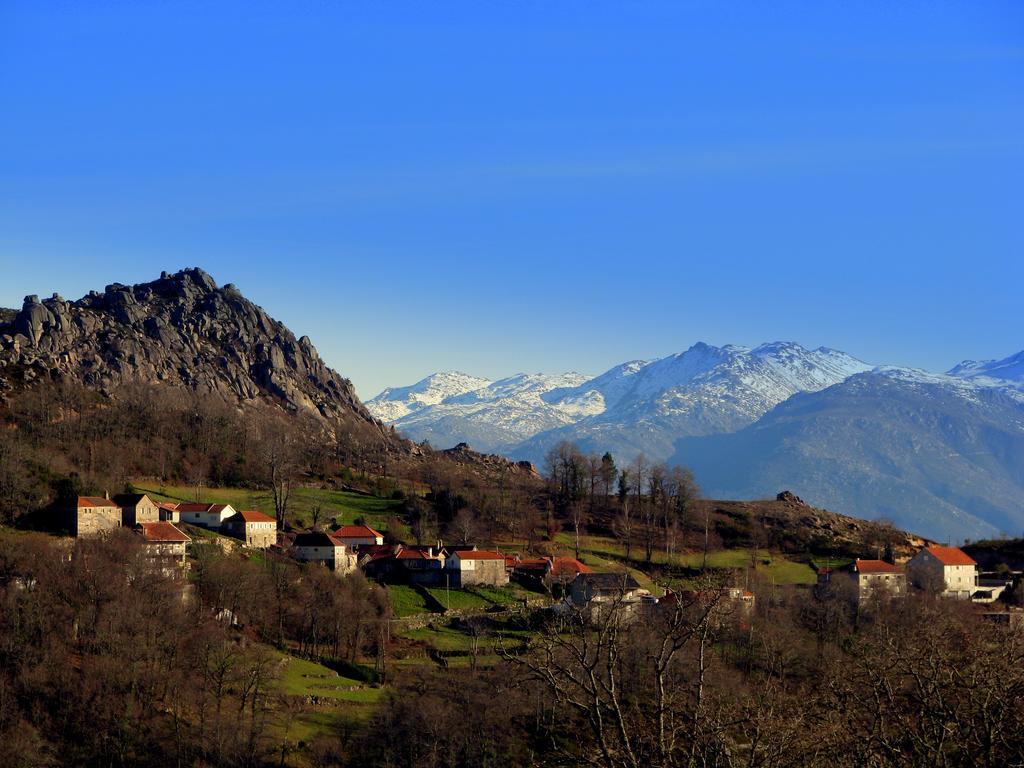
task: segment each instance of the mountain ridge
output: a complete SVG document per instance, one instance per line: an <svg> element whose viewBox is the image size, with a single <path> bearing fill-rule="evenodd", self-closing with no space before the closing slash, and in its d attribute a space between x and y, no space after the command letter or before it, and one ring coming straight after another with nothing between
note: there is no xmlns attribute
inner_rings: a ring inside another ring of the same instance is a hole
<svg viewBox="0 0 1024 768"><path fill-rule="evenodd" d="M351 382L324 364L308 337L298 338L286 327L242 295L232 283L219 288L211 276L197 267L164 274L157 280L132 286L114 283L72 302L56 294L42 301L35 295L26 296L21 310L0 317L0 393L44 379L76 381L91 388L108 391L129 383L170 384L202 394L215 394L240 404L270 402L288 411L305 412L323 419L350 419L380 428L356 395Z"/></svg>
<svg viewBox="0 0 1024 768"><path fill-rule="evenodd" d="M556 385L559 375L537 376L543 385L530 389L506 386L500 398L465 392L426 403L414 402L409 390L426 387L433 378L463 374L433 374L408 388L388 389L366 403L369 410L412 439L449 444L466 441L490 451L502 451L537 463L551 445L566 436L630 458L644 448L634 444L633 434L648 434L649 454L664 457L671 453L671 442L679 433L700 434L737 429L753 421L775 404L798 391L821 388L871 367L844 353L823 347L809 350L793 342L771 342L750 348L730 344L719 348L699 341L683 352L650 361L635 360L617 365L595 377L582 377L573 373L559 376L580 378L573 386ZM520 420L514 429L507 424L514 416ZM475 392L483 392L498 385L494 382Z"/></svg>
<svg viewBox="0 0 1024 768"><path fill-rule="evenodd" d="M901 527L939 539L962 540L1024 529L1024 400L1014 389L909 369L881 368L857 375L824 390L796 395L773 409L755 423L734 433L680 438L670 461L687 464L695 471L707 493L740 498L762 496L779 481L819 506L862 517L888 517Z"/></svg>

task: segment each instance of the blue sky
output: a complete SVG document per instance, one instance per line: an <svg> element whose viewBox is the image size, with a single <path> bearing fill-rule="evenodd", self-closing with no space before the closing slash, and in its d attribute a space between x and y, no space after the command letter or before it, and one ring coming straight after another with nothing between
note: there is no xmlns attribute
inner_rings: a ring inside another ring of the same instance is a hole
<svg viewBox="0 0 1024 768"><path fill-rule="evenodd" d="M144 281L185 266L201 265L221 283L232 282L300 335L309 334L325 359L355 383L362 397L445 368L496 377L523 370L600 372L618 362L679 352L697 341L749 344L780 339L837 347L870 361L943 369L966 357L1000 357L1024 348L1024 4L1017 2L540 2L59 2L7 0L0 11L0 305L17 306L26 293L79 295L108 283Z"/></svg>

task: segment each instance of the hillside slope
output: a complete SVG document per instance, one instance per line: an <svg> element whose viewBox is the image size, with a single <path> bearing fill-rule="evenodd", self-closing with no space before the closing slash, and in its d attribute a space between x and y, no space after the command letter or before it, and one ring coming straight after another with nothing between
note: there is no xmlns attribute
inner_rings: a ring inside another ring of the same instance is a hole
<svg viewBox="0 0 1024 768"><path fill-rule="evenodd" d="M1024 403L1019 393L1005 387L981 385L961 379L901 369L883 369L858 375L820 392L796 395L773 409L756 423L733 434L681 438L671 460L692 467L706 494L731 498L760 498L779 487L789 487L813 504L860 517L888 517L901 527L939 540L971 538L1024 530Z"/></svg>

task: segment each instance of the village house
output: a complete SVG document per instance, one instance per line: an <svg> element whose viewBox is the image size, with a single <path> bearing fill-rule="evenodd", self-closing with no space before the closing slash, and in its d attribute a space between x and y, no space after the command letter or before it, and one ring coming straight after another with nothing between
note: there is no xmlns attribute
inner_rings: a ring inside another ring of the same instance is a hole
<svg viewBox="0 0 1024 768"><path fill-rule="evenodd" d="M159 502L157 506L159 510L159 519L163 521L174 523L178 523L182 520L176 504L165 502Z"/></svg>
<svg viewBox="0 0 1024 768"><path fill-rule="evenodd" d="M73 536L90 536L113 530L121 526L122 522L122 510L114 501L105 496L101 497L79 496L64 511L65 524Z"/></svg>
<svg viewBox="0 0 1024 768"><path fill-rule="evenodd" d="M398 583L413 583L427 585L441 585L445 583L446 576L444 555L432 546L375 545L359 547L359 563L367 577Z"/></svg>
<svg viewBox="0 0 1024 768"><path fill-rule="evenodd" d="M429 585L437 585L445 583L447 562L442 552L431 546L412 546L401 548L394 557L400 571L410 583Z"/></svg>
<svg viewBox="0 0 1024 768"><path fill-rule="evenodd" d="M224 520L220 527L223 533L242 540L245 546L255 548L266 548L277 544L277 524L276 519L258 511L241 511Z"/></svg>
<svg viewBox="0 0 1024 768"><path fill-rule="evenodd" d="M959 548L942 546L929 546L919 551L907 564L906 568L913 584L919 588L936 591L944 597L967 600L971 598L977 588L977 563Z"/></svg>
<svg viewBox="0 0 1024 768"><path fill-rule="evenodd" d="M574 558L568 557L544 557L535 559L517 560L511 562L512 574L516 580L528 587L545 589L555 593L564 592L580 573L591 573L591 569L587 566Z"/></svg>
<svg viewBox="0 0 1024 768"><path fill-rule="evenodd" d="M454 588L475 585L503 586L509 584L509 577L505 562L505 556L495 551L471 551L454 551L445 560L445 568L449 585Z"/></svg>
<svg viewBox="0 0 1024 768"><path fill-rule="evenodd" d="M339 574L348 573L356 569L357 565L355 556L340 539L321 531L302 532L296 536L290 551L296 559L306 562L320 563Z"/></svg>
<svg viewBox="0 0 1024 768"><path fill-rule="evenodd" d="M365 546L378 546L383 545L384 541L383 535L370 527L365 525L346 525L334 531L331 535L341 540L348 548L352 549Z"/></svg>
<svg viewBox="0 0 1024 768"><path fill-rule="evenodd" d="M114 496L113 501L122 509L122 525L126 527L134 527L137 523L146 522L152 522L160 520L160 509L157 503L152 500L145 494L119 494Z"/></svg>
<svg viewBox="0 0 1024 768"><path fill-rule="evenodd" d="M858 604L885 597L902 597L906 595L907 579L904 567L891 564L882 560L867 560L857 559L845 571L854 584L856 600Z"/></svg>
<svg viewBox="0 0 1024 768"><path fill-rule="evenodd" d="M579 573L570 585L570 598L572 603L578 607L586 606L594 602L611 602L615 600L638 600L644 591L632 575L628 573Z"/></svg>
<svg viewBox="0 0 1024 768"><path fill-rule="evenodd" d="M192 524L215 530L220 528L225 521L237 513L229 504L182 503L177 505L176 509L178 513L180 522Z"/></svg>
<svg viewBox="0 0 1024 768"><path fill-rule="evenodd" d="M185 564L187 546L191 541L190 537L175 527L172 523L165 521L146 521L135 524L134 529L141 537L147 552L150 556L171 559Z"/></svg>

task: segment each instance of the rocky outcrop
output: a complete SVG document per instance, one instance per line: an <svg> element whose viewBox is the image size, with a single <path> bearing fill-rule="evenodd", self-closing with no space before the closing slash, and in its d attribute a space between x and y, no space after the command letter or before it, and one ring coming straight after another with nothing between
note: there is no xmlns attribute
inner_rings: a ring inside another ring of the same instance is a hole
<svg viewBox="0 0 1024 768"><path fill-rule="evenodd" d="M513 461L498 455L481 453L473 450L468 443L462 442L450 449L439 451L440 455L456 463L478 471L508 471L512 473L524 475L534 478L539 478L536 468L530 461Z"/></svg>
<svg viewBox="0 0 1024 768"><path fill-rule="evenodd" d="M781 491L774 499L754 501L705 500L698 503L707 508L713 521L717 519L729 521L725 530L731 530L737 523L736 534L749 534L748 526L755 526L766 533L768 540L759 544L778 548L786 552L828 551L862 557L877 556L887 543L897 558L907 559L921 547L931 543L928 539L903 531L883 522L855 518L809 505L790 491Z"/></svg>
<svg viewBox="0 0 1024 768"><path fill-rule="evenodd" d="M126 383L170 384L240 402L271 401L290 411L311 413L326 418L353 418L375 423L355 394L352 384L324 365L307 336L297 339L288 329L246 298L231 283L219 288L212 277L199 268L161 275L158 281L131 286L116 283L71 303L56 294L46 300L27 295L20 311L0 313L0 396L4 390L43 378L72 380L107 393Z"/></svg>

